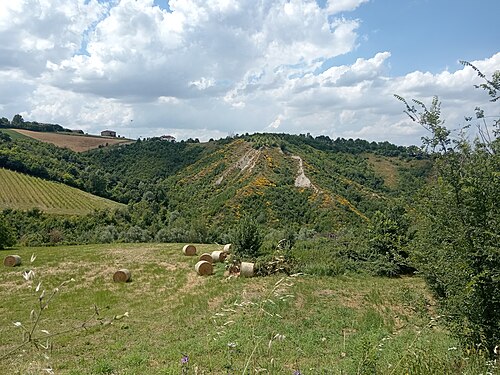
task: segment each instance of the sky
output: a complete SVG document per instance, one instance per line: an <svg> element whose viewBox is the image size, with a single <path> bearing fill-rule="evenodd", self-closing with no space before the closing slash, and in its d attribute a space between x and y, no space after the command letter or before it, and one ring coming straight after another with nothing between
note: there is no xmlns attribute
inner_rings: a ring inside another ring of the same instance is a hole
<svg viewBox="0 0 500 375"><path fill-rule="evenodd" d="M177 139L198 138L201 142L237 134L265 132L320 135L391 142L402 145L419 144L426 130L408 119L393 94L430 103L435 94L441 101L442 113L448 127L458 130L477 105L483 107L488 115L499 116L498 105L489 103L486 93L472 86L482 82L471 68L462 66L458 60L470 61L488 76L500 68L500 33L496 27L500 3L496 0L129 0L12 0L0 2L0 117L12 118L18 112L27 121L54 123L93 134L108 129L133 139L173 134Z"/></svg>

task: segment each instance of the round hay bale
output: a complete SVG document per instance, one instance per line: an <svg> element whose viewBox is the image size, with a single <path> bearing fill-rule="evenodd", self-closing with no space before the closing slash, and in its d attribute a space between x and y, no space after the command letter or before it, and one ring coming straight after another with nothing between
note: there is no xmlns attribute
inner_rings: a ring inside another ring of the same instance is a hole
<svg viewBox="0 0 500 375"><path fill-rule="evenodd" d="M113 281L116 282L127 282L131 281L131 272L127 269L121 269L117 271L116 271L113 276Z"/></svg>
<svg viewBox="0 0 500 375"><path fill-rule="evenodd" d="M213 261L211 254L207 253L203 253L199 258L200 261L206 261L210 263L214 262Z"/></svg>
<svg viewBox="0 0 500 375"><path fill-rule="evenodd" d="M6 256L4 260L4 266L11 267L19 266L21 263L21 257L18 255L8 255L10 256Z"/></svg>
<svg viewBox="0 0 500 375"><path fill-rule="evenodd" d="M253 277L254 275L254 263L246 262L242 262L240 266L240 275L246 277Z"/></svg>
<svg viewBox="0 0 500 375"><path fill-rule="evenodd" d="M230 253L233 247L233 245L231 244L228 244L224 245L224 249L223 247L224 252L229 253Z"/></svg>
<svg viewBox="0 0 500 375"><path fill-rule="evenodd" d="M213 273L213 268L212 263L202 260L198 262L197 262L195 266L195 269L198 274L199 275L203 276L210 275Z"/></svg>
<svg viewBox="0 0 500 375"><path fill-rule="evenodd" d="M222 251L213 251L211 255L212 258L214 263L219 262L224 262L228 254L226 252Z"/></svg>
<svg viewBox="0 0 500 375"><path fill-rule="evenodd" d="M196 247L193 245L188 244L183 247L183 254L187 256L192 256L196 255Z"/></svg>

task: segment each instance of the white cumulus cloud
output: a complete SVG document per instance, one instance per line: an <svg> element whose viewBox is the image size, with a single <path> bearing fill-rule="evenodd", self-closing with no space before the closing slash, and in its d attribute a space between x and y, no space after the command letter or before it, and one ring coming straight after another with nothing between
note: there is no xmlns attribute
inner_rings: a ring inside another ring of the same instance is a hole
<svg viewBox="0 0 500 375"><path fill-rule="evenodd" d="M363 137L372 140L388 140L399 143L418 143L423 130L403 117L401 104L394 99L393 94L430 101L434 94L443 98L443 113L457 123L477 105L488 100L471 86L479 81L474 71L457 65L457 70L435 73L415 71L403 76L392 76L390 67L391 51L378 51L371 56L353 57L351 63L335 64L337 57L355 54L361 42L358 31L362 22L350 13L368 0L330 0L320 5L314 0L169 0L167 9L160 8L151 0L17 0L0 2L0 116L12 117L17 112L29 120L58 123L96 133L105 128L113 128L131 137L171 134L177 137L207 139L237 133L265 131L323 134L333 137ZM488 75L500 65L500 53L474 63Z"/></svg>

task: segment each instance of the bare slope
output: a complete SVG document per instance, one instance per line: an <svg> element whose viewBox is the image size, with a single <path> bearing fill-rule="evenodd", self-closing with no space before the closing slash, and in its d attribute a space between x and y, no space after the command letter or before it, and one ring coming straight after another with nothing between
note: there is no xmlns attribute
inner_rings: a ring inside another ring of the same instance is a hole
<svg viewBox="0 0 500 375"><path fill-rule="evenodd" d="M97 209L121 207L121 204L90 194L63 184L49 181L4 169L0 169L0 209L4 209L8 208L26 210L36 208L49 213L60 214L79 215L89 213Z"/></svg>

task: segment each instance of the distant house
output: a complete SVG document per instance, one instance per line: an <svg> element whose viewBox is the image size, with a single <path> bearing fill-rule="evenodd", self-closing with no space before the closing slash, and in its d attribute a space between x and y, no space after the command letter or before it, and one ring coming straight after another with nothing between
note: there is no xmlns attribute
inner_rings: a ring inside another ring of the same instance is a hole
<svg viewBox="0 0 500 375"><path fill-rule="evenodd" d="M175 142L175 137L174 137L170 135L164 135L160 137L160 140L164 141Z"/></svg>
<svg viewBox="0 0 500 375"><path fill-rule="evenodd" d="M101 131L101 136L112 137L116 137L116 133L115 131L107 130L103 130L105 131Z"/></svg>

